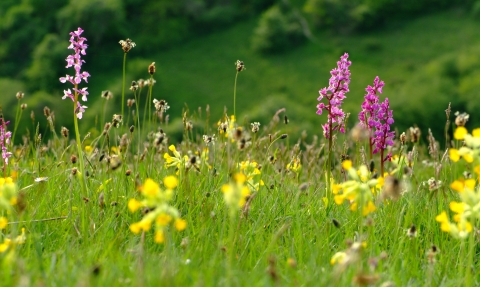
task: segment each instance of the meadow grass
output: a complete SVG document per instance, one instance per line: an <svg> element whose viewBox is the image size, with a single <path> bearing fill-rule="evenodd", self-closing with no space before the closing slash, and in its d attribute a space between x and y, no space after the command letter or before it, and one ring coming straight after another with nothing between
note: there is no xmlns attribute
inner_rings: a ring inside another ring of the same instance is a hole
<svg viewBox="0 0 480 287"><path fill-rule="evenodd" d="M480 280L478 273L478 210L470 213L454 211L451 201L471 202L462 195L469 194L479 202L476 178L480 161L476 140L480 135L474 130L471 137L456 131L450 153L440 149L433 139L430 147L412 140L400 141L398 134L390 150L394 160L385 162L386 175L379 174L380 158L375 154L372 166L367 158L368 142L352 138L352 129L336 135L329 155L328 139L321 136L291 138L286 132L289 126L301 125L300 121L284 119L285 110L280 110L254 132L249 122L237 121L224 111L178 112L179 106L171 110L149 109L147 119L117 123L112 119L103 131L97 125L81 127L92 132L80 136L85 166L81 168L77 143L61 127L62 119L56 118L44 132L39 128L22 142L2 143L12 154L8 163L4 162L1 198L7 197L7 178L13 178L18 194L1 207L0 216L9 220L0 233L0 281L2 286L260 286L475 286ZM349 184L366 185L367 181L376 183L363 191L372 196L375 209L361 214L367 203L356 197L338 203L338 196L346 193ZM255 66L246 63L247 70L238 78L237 112L245 113L244 85ZM181 138L168 136L166 114L173 116L183 118L184 133ZM212 99L230 106L233 100L234 62L242 56L231 59L230 70L223 75L231 87L225 98ZM450 209L472 224L471 228L439 220L438 215ZM327 83L327 78L316 77L320 84L312 90L312 94ZM326 170L329 156L333 159L331 173ZM366 171L363 177L352 182L358 171ZM215 85L197 85L203 89L215 89ZM339 58L330 57L329 68ZM371 82L373 76L363 83L363 88ZM469 179L475 180L471 189Z"/></svg>

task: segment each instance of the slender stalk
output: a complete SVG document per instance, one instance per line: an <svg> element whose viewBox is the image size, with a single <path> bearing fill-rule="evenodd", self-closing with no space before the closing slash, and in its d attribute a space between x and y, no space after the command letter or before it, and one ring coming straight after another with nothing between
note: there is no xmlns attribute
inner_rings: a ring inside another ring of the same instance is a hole
<svg viewBox="0 0 480 287"><path fill-rule="evenodd" d="M234 115L235 119L237 119L236 116L236 91L237 79L239 72L237 71L236 73L234 85Z"/></svg>
<svg viewBox="0 0 480 287"><path fill-rule="evenodd" d="M139 100L140 97L138 96L137 95L136 91L134 91L135 102L137 118L136 123L136 128L138 132L138 137L137 142L138 140L138 146L137 153L141 152L140 151L141 132L140 123L139 106L140 103Z"/></svg>
<svg viewBox="0 0 480 287"><path fill-rule="evenodd" d="M11 139L11 145L13 148L13 143L15 139L16 132L18 127L20 118L21 118L22 112L20 101L22 101L19 99L18 101L16 114L15 119L15 123L14 128L13 135Z"/></svg>
<svg viewBox="0 0 480 287"><path fill-rule="evenodd" d="M122 102L121 104L122 108L121 113L123 119L124 117L124 111L125 95L125 91L126 73L126 59L127 53L124 53L123 64L123 70L122 87Z"/></svg>
<svg viewBox="0 0 480 287"><path fill-rule="evenodd" d="M472 276L472 269L475 270L474 266L472 265L474 264L475 248L476 233L474 229L471 233L470 231L468 246L467 264L465 272L465 286L474 286L472 285L476 282L473 281L472 283L472 279L475 280ZM471 223L473 227L474 225L475 227L475 218L473 218Z"/></svg>
<svg viewBox="0 0 480 287"><path fill-rule="evenodd" d="M153 81L153 75L151 75L150 78L149 86L148 103L148 111L147 111L149 115L149 123L151 123L151 109L152 97Z"/></svg>
<svg viewBox="0 0 480 287"><path fill-rule="evenodd" d="M382 149L384 148L380 149L380 153L381 159L380 157L381 168L381 172L380 176L383 177L384 175L384 149Z"/></svg>
<svg viewBox="0 0 480 287"><path fill-rule="evenodd" d="M80 175L80 179L82 191L82 195L87 196L87 190L85 181L84 164L82 145L80 138L80 134L79 132L77 115L76 111L78 100L78 94L79 93L75 92L74 99L74 114L73 112L74 119L74 123L75 131L77 146L79 161ZM75 89L78 89L77 85L75 85Z"/></svg>

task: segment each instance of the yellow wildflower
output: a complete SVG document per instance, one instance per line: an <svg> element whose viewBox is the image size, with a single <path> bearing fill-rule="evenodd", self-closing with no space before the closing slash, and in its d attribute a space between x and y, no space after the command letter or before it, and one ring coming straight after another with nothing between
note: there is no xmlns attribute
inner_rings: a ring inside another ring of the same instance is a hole
<svg viewBox="0 0 480 287"><path fill-rule="evenodd" d="M159 244L161 244L165 242L165 236L163 230L157 230L155 233L154 241Z"/></svg>
<svg viewBox="0 0 480 287"><path fill-rule="evenodd" d="M156 223L161 226L165 226L169 224L172 220L172 216L169 216L171 215L164 213L162 213L156 217Z"/></svg>
<svg viewBox="0 0 480 287"><path fill-rule="evenodd" d="M348 256L347 255L345 252L338 252L334 254L331 259L330 262L331 265L339 264L343 264L346 260Z"/></svg>
<svg viewBox="0 0 480 287"><path fill-rule="evenodd" d="M454 133L454 138L457 140L463 140L465 136L468 132L466 128L461 126L459 128L458 126Z"/></svg>
<svg viewBox="0 0 480 287"><path fill-rule="evenodd" d="M129 200L128 204L128 208L131 212L135 212L136 211L143 206L143 204L135 199L133 199L133 198Z"/></svg>
<svg viewBox="0 0 480 287"><path fill-rule="evenodd" d="M149 197L153 197L157 195L160 190L160 188L158 184L154 181L152 179L148 178L145 182L143 186L142 190L145 195Z"/></svg>
<svg viewBox="0 0 480 287"><path fill-rule="evenodd" d="M5 229L7 227L8 223L8 221L6 217L0 217L0 230L3 229Z"/></svg>
<svg viewBox="0 0 480 287"><path fill-rule="evenodd" d="M363 207L363 211L362 212L363 216L365 216L375 211L376 211L376 207L372 201L369 201L366 206Z"/></svg>
<svg viewBox="0 0 480 287"><path fill-rule="evenodd" d="M186 229L187 225L187 224L186 220L178 218L178 219L175 220L175 224L174 224L177 231L182 231Z"/></svg>
<svg viewBox="0 0 480 287"><path fill-rule="evenodd" d="M166 176L164 180L164 186L168 189L174 189L178 184L178 179L174 176Z"/></svg>
<svg viewBox="0 0 480 287"><path fill-rule="evenodd" d="M342 162L342 168L348 171L351 167L352 169L352 161L350 160L346 160Z"/></svg>

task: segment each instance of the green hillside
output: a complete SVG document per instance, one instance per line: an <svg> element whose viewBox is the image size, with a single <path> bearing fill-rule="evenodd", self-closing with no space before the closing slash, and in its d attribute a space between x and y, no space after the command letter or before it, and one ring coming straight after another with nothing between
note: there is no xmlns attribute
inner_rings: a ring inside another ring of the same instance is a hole
<svg viewBox="0 0 480 287"><path fill-rule="evenodd" d="M235 74L234 63L237 59L243 60L247 68L238 78L237 105L241 115L253 120L270 118L277 109L286 108L290 119L318 131L323 120L315 115L318 90L328 84L329 72L344 51L350 53L352 78L349 92L343 106L356 119L367 85L371 85L376 75L386 82L383 97L389 97L395 110L400 109L394 116L402 129L413 123L425 128L427 122L441 133L445 120L444 111L450 100L457 109L468 110L467 104L476 98L458 98L461 92L459 85L447 91L431 85L436 81L448 81L448 75L442 74L446 58L466 57L470 57L469 70L479 72L480 23L471 19L465 11L453 10L423 17L406 23L393 23L375 32L352 36L335 35L328 33L318 34L315 41L282 54L265 56L251 52L249 37L256 24L255 20L240 24L228 30L189 42L144 60L144 68L131 64L140 70L134 79L146 74L146 64L153 60L157 63L159 72L155 77L160 83L154 87L154 97L166 99L172 106L170 113L173 118L180 118L185 103L193 110L210 105L213 118L220 118L224 105L233 114L233 87ZM130 59L140 61L131 50Z"/></svg>
<svg viewBox="0 0 480 287"><path fill-rule="evenodd" d="M315 115L318 94L318 90L328 85L329 71L335 66L339 56L345 52L350 53L352 78L350 90L344 103L345 110L352 113L350 124L355 122L367 85L371 85L376 75L386 82L383 97L389 97L393 108L397 128L401 131L415 124L424 129L431 127L437 137L442 136L445 116L444 111L450 101L454 111L459 110L473 113L475 109L475 93L480 87L480 81L477 76L480 72L480 24L467 9L457 8L409 19L387 21L383 25L367 32L343 33L325 29L317 31L312 39L299 46L280 53L261 54L253 50L251 42L253 32L258 25L259 17L251 17L232 26L185 40L167 49L154 49L151 44L136 40L135 35L124 35L136 42L137 46L127 55L127 88L131 81L149 77L147 67L152 62L156 62L157 72L154 77L158 81L153 90L153 98L168 100L170 107L170 122L179 122L186 105L192 112L210 105L212 123L221 118L225 106L229 114L233 113L233 87L235 75L234 62L239 59L245 62L247 70L239 75L237 91L238 96L237 107L241 120L245 119L266 122L279 108L286 108L290 120L297 123L294 130L288 131L297 135L305 128L311 133L320 133L319 125L326 119ZM88 49L84 68L93 75L89 80L89 110L80 129L87 130L93 126L85 122L96 120L98 128L103 125L97 116L103 108L100 96L102 90L113 91L115 101L107 106L107 120L112 114L120 112L122 65L123 53L119 45L112 42L108 47L98 46L92 40ZM66 117L66 126L70 121L70 103L59 101L65 87L58 83L52 93L40 89L30 92L26 97L29 108L34 110L38 121L45 105L50 106L55 112L57 117ZM2 78L0 82L5 92L0 103L4 108L7 118L13 119L15 99L13 95L28 82ZM51 48L66 55L68 42L61 40L65 47L56 45ZM24 113L23 120L25 128L32 129L31 122ZM145 89L141 95L140 104L143 110L146 95ZM480 121L480 115L471 114L471 122ZM42 63L34 63L32 69L43 69ZM47 74L54 80L64 74L55 75ZM87 38L96 32L85 31ZM133 97L133 93L127 90L127 97ZM157 51L148 54L145 50ZM41 87L42 79L37 86Z"/></svg>

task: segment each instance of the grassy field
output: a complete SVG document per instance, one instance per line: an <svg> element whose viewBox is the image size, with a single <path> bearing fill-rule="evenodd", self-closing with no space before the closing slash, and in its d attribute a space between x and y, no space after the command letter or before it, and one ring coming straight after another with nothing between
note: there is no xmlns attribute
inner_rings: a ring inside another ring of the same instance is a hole
<svg viewBox="0 0 480 287"><path fill-rule="evenodd" d="M329 73L345 50L350 53L352 79L344 108L357 118L365 89L378 74L386 83L380 102L387 96L395 103L395 90L427 64L446 53L455 53L464 48L451 44L467 38L472 46L478 44L476 24L454 11L423 18L401 26L393 25L370 35L356 36L318 35L317 41L283 55L261 57L251 54L247 37L255 22L242 23L230 30L186 43L181 47L146 60L135 59L133 49L128 56L130 74L146 78L146 66L155 60L158 68L152 97L168 100L170 121L181 127L162 130L166 115L149 119L126 117L116 128L114 118L104 130L83 120L77 120L81 130L89 130L91 134L60 130L63 118L59 117L43 132L43 126L23 142L8 143L6 130L21 133L13 125L1 124L0 143L4 153L11 152L8 163L4 159L0 184L0 285L5 286L429 286L474 286L480 283L478 253L479 249L480 195L478 177L480 173L479 130L455 128L453 112L448 126L455 139L447 152L438 148L445 138L418 143L411 134L404 140L397 134L393 143L381 149L392 154L392 160L383 160L377 153L370 159L368 141L352 137L352 131L348 126L345 134L336 133L332 141L323 137L320 126L327 118L315 116L318 90L328 85ZM247 69L238 74L237 105L238 122L231 118L235 75L234 61L243 59ZM84 116L111 119L111 112L120 113L120 107L106 103L109 111L104 114L101 104L86 110ZM316 127L316 136L295 136L303 129ZM439 125L446 126L445 111L433 111L442 114ZM283 111L273 116L282 107L291 120L286 125ZM114 79L117 99L122 82ZM417 39L415 47L405 41L407 36ZM89 46L87 53L108 53ZM252 123L260 121L259 132L252 131ZM223 117L223 105L228 107L228 117ZM68 98L67 104L74 118L72 103ZM191 110L182 115L185 102ZM143 110L146 100L142 98L139 109ZM100 81L92 75L89 83ZM210 116L204 109L210 104Z"/></svg>

